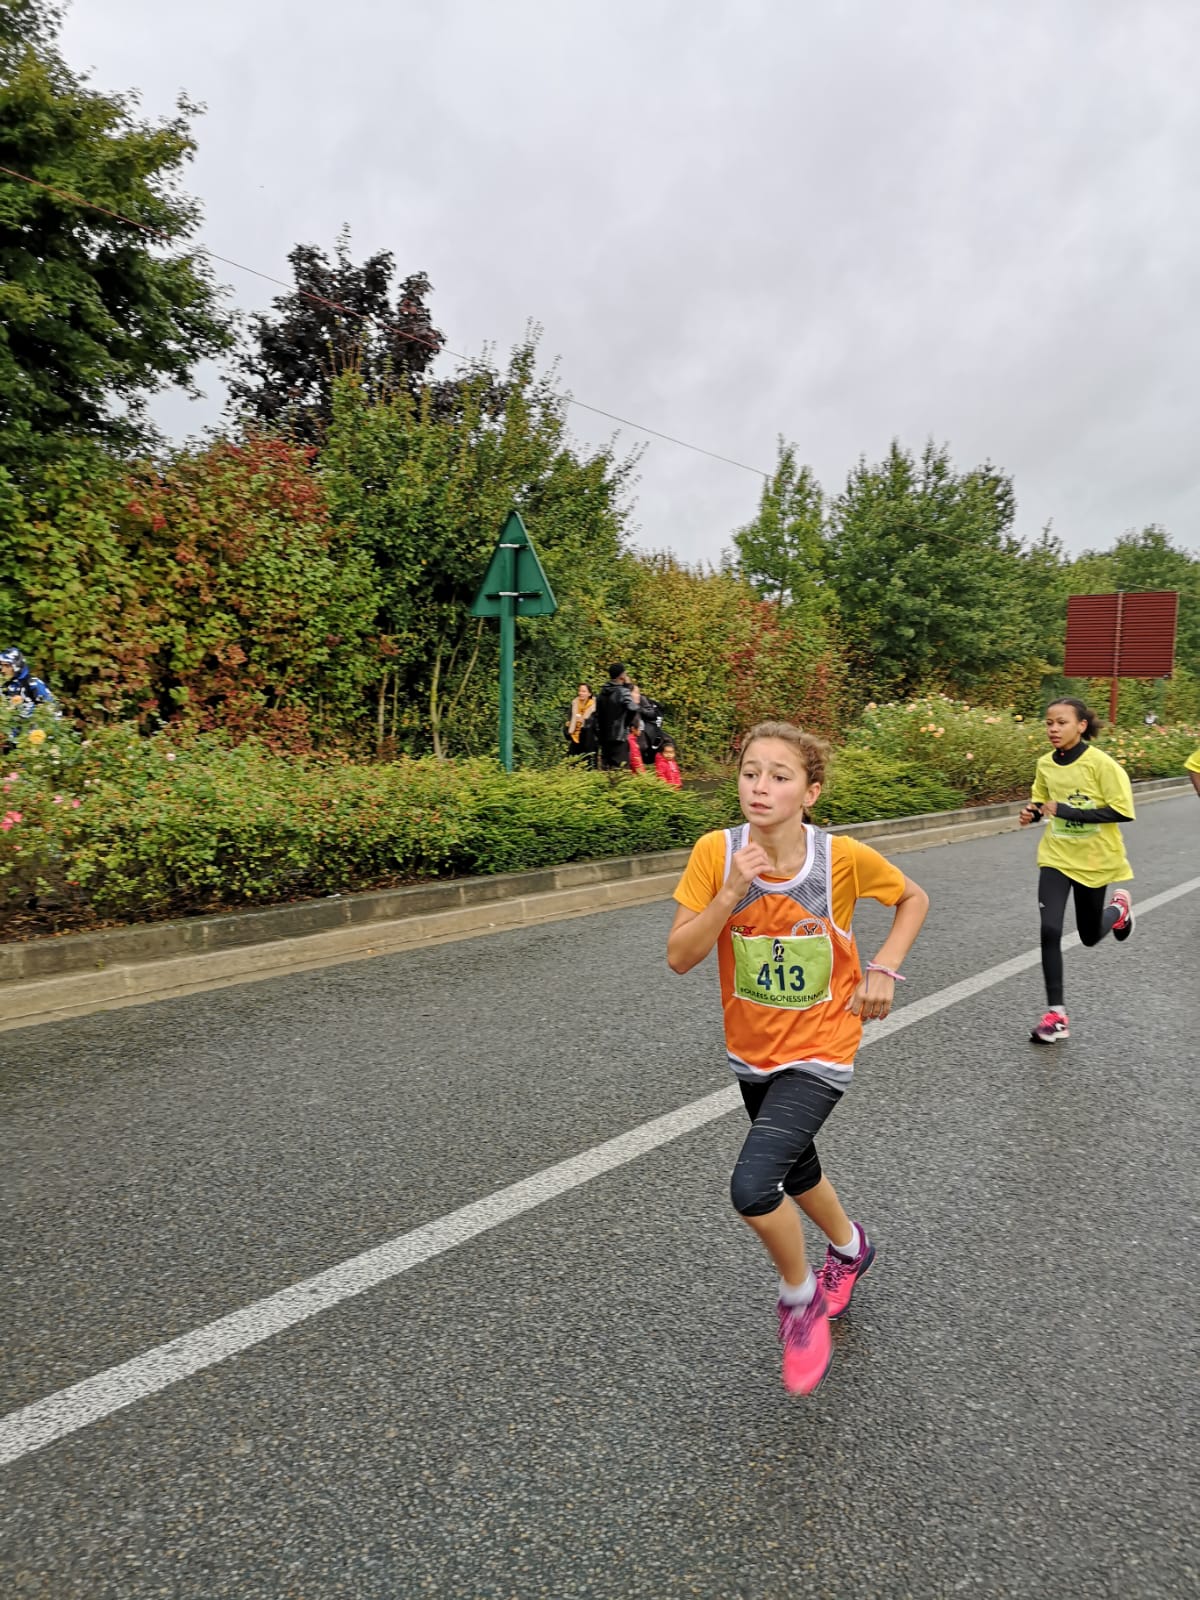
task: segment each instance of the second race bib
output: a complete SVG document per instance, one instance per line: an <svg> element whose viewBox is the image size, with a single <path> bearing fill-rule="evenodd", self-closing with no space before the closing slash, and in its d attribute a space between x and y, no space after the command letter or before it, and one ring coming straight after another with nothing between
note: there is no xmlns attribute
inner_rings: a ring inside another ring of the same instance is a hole
<svg viewBox="0 0 1200 1600"><path fill-rule="evenodd" d="M1068 821L1055 816L1050 819L1050 830L1054 835L1069 839L1073 839L1095 834L1099 832L1100 824Z"/></svg>

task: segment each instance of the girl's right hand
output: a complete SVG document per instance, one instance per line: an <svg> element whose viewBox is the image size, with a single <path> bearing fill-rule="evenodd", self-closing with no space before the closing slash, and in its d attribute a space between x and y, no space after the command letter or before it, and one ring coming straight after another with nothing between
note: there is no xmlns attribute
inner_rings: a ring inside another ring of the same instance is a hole
<svg viewBox="0 0 1200 1600"><path fill-rule="evenodd" d="M1041 807L1033 802L1029 802L1022 810L1019 815L1019 822L1021 827L1026 827L1041 819L1042 814Z"/></svg>
<svg viewBox="0 0 1200 1600"><path fill-rule="evenodd" d="M760 844L749 842L733 855L731 863L730 880L739 894L749 887L754 878L768 871L770 867L770 859L765 850Z"/></svg>

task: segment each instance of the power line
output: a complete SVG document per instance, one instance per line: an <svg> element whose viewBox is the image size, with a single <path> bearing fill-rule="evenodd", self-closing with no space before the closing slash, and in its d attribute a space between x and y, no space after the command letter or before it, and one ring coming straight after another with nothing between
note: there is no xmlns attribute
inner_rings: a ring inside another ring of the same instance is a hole
<svg viewBox="0 0 1200 1600"><path fill-rule="evenodd" d="M436 354L445 353L470 365L472 358L451 348L441 339L422 335L419 331L406 329L354 309L223 255L203 245L192 246L194 253L282 288L326 309L367 322L373 321L384 329L398 334L407 341L424 345ZM769 481L771 474L730 457L568 396L568 404L604 417L683 448L741 469ZM91 201L87 198L0 165L0 173L138 229L165 244L173 243L170 234Z"/></svg>
<svg viewBox="0 0 1200 1600"><path fill-rule="evenodd" d="M367 322L375 321L381 328L398 334L407 341L424 345L436 354L446 353L470 366L474 359L452 349L443 340L378 319L221 254L202 244L191 247L193 253L263 280L329 310ZM569 396L565 399L568 404L690 451L750 473L770 483L773 475L759 468ZM85 197L1 165L0 173L137 229L168 245L173 243L171 235L150 225L100 205ZM980 547L970 542L942 534L940 538L974 551Z"/></svg>

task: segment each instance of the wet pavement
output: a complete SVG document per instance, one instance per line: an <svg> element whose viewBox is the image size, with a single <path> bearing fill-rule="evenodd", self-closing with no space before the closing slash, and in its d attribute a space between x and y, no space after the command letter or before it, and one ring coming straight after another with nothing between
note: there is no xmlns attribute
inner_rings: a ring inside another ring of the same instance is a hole
<svg viewBox="0 0 1200 1600"><path fill-rule="evenodd" d="M741 1114L725 1116L0 1470L0 1594L54 1600L377 1597L613 1597L1190 1596L1200 1591L1196 1528L1196 1018L1200 888L1146 915L1129 944L1067 953L1071 1043L1039 1052L1025 1038L1042 1005L1037 969L1003 980L871 1047L821 1141L823 1163L879 1243L879 1260L836 1335L835 1365L817 1397L792 1401L779 1389L770 1269L726 1200ZM714 968L674 978L662 956L669 905L615 912L0 1035L4 1294L0 1411L20 1407L725 1086ZM903 856L935 902L900 995L909 1003L1034 947L1037 936L1032 839L1023 833ZM1128 837L1142 899L1200 874L1200 806L1191 795L1148 806ZM860 942L879 941L887 916L864 906Z"/></svg>

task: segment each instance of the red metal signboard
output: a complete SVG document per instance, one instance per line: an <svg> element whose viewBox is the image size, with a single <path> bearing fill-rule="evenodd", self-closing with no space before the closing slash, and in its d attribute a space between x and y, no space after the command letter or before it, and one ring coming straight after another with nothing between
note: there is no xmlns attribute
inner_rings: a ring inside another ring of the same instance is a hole
<svg viewBox="0 0 1200 1600"><path fill-rule="evenodd" d="M1172 675L1173 669L1179 595L1175 590L1124 594L1122 601L1118 665L1118 676L1124 678L1164 678Z"/></svg>
<svg viewBox="0 0 1200 1600"><path fill-rule="evenodd" d="M1116 657L1118 596L1114 594L1086 596L1070 596L1068 602L1064 674L1069 677L1107 677L1113 675Z"/></svg>
<svg viewBox="0 0 1200 1600"><path fill-rule="evenodd" d="M1178 602L1177 591L1153 591L1070 597L1068 601L1067 631L1064 674L1069 677L1149 678L1170 677L1173 671Z"/></svg>

